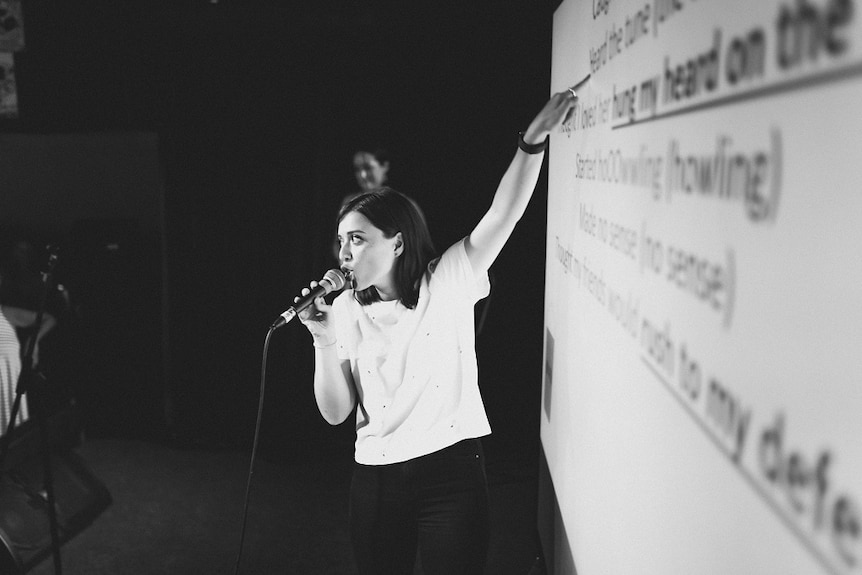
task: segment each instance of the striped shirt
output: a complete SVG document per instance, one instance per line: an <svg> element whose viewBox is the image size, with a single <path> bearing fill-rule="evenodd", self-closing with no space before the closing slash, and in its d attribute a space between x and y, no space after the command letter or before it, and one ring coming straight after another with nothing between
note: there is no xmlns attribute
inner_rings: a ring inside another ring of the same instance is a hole
<svg viewBox="0 0 862 575"><path fill-rule="evenodd" d="M0 307L0 435L5 434L8 426L12 408L16 395L18 380L22 367L20 343L14 326L10 323ZM19 407L18 417L16 421L16 425L23 423L28 417L27 402L22 398Z"/></svg>

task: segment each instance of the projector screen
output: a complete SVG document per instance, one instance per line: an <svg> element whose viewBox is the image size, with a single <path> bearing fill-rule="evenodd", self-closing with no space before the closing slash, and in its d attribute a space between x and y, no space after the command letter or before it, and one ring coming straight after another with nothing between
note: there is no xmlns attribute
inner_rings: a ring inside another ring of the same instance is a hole
<svg viewBox="0 0 862 575"><path fill-rule="evenodd" d="M862 574L862 194L862 13L854 0L564 0L553 16L552 93L575 86L580 100L574 114L550 140L543 394L541 435L567 555L553 557L555 573L601 574Z"/></svg>

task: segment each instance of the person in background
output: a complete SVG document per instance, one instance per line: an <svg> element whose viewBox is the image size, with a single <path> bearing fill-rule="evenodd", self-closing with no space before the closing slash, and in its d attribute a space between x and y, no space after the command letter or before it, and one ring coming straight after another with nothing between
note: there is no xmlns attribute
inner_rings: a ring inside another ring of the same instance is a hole
<svg viewBox="0 0 862 575"><path fill-rule="evenodd" d="M340 207L344 206L352 199L365 192L379 188L389 183L390 155L385 148L374 146L370 146L366 148L359 148L354 154L352 160L353 171L358 190L347 195L342 199ZM339 248L336 237L333 244L332 252L337 261Z"/></svg>
<svg viewBox="0 0 862 575"><path fill-rule="evenodd" d="M12 305L0 304L0 435L4 435L8 429L13 404L16 398L19 379L23 365L22 350L26 350L30 337L35 337L32 359L32 366L35 370L39 364L39 345L44 336L56 326L56 319L48 312L44 313L37 333L31 333L37 321L37 312L32 310ZM22 398L15 424L19 425L25 422L29 416L27 402ZM2 286L4 277L0 274L0 286ZM19 338L19 333L24 334L24 338Z"/></svg>
<svg viewBox="0 0 862 575"><path fill-rule="evenodd" d="M550 132L558 128L575 106L576 94L571 90L553 95L520 136L516 154L502 178L487 212L469 233L438 256L424 218L413 200L387 186L362 193L343 204L337 219L340 265L350 285L329 304L321 296L299 316L313 338L315 364L313 386L319 412L330 425L340 424L355 412L355 461L350 491L349 526L356 561L361 574L412 574L418 551L425 575L482 574L489 540L488 495L481 438L491 432L479 389L475 346L474 305L489 294L488 271L525 211L538 180Z"/></svg>
<svg viewBox="0 0 862 575"><path fill-rule="evenodd" d="M361 192L359 193L380 188L388 183L390 165L389 154L384 148L376 147L369 150L361 149L355 152L353 159L353 169L355 178Z"/></svg>

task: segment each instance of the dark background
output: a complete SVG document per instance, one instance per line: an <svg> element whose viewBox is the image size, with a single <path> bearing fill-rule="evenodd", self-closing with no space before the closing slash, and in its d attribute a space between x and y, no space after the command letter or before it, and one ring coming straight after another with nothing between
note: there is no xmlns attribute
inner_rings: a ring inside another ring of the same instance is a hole
<svg viewBox="0 0 862 575"><path fill-rule="evenodd" d="M392 185L418 199L426 214L439 251L466 234L482 214L516 148L516 137L548 98L553 1L325 1L142 0L24 0L26 49L15 56L21 118L0 124L0 135L25 134L51 138L59 134L140 132L156 134L161 220L154 229L127 215L74 222L64 230L44 225L49 218L10 221L0 213L5 236L29 236L35 243L58 242L65 250L57 275L69 288L74 305L51 342L54 385L75 398L89 436L143 438L189 445L250 449L257 412L266 329L303 285L335 265L329 251L335 211L342 196L354 189L351 154L363 142L380 142L392 152ZM546 180L543 175L529 210L492 270L494 285L478 347L482 390L494 432L486 442L491 476L535 473L539 449ZM352 424L331 428L318 416L311 390L312 352L308 333L297 322L275 332L270 341L260 454L276 459L352 453Z"/></svg>

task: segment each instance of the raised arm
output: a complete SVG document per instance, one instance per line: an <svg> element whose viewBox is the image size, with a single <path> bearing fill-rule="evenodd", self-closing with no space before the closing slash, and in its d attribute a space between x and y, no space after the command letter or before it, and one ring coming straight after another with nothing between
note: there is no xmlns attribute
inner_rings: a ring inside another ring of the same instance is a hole
<svg viewBox="0 0 862 575"><path fill-rule="evenodd" d="M543 149L538 153L529 153L520 147L502 178L489 209L469 235L465 244L468 257L475 271L484 271L489 268L500 252L525 211L537 183L544 157ZM553 129L561 124L574 106L577 100L574 89L554 94L533 120L523 135L523 141L528 147L542 144Z"/></svg>

